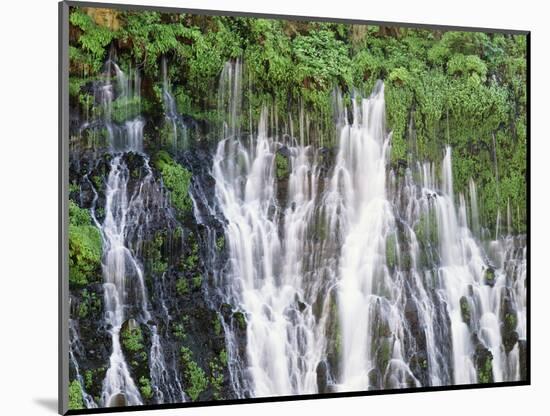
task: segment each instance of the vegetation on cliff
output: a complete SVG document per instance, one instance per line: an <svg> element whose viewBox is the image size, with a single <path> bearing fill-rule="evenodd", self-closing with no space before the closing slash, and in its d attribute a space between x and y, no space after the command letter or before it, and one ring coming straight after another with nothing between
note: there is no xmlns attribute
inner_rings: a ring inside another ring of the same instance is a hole
<svg viewBox="0 0 550 416"><path fill-rule="evenodd" d="M161 58L165 57L170 63L167 67L179 111L202 122L217 122L215 86L220 72L226 60L241 57L245 63L250 89L245 90L252 118L257 118L263 105L275 105L281 117L290 112L297 118L299 108L303 108L310 120L311 139L328 146L334 143L333 118L333 89L339 87L348 103L355 90L362 94L368 93L377 79L385 80L388 126L393 132L392 161L396 166L416 160L441 161L444 145L452 145L456 188L458 192L466 191L470 177L475 180L480 190L481 216L487 227L494 228L498 210L503 214L510 203L514 230L525 231L526 113L526 36L495 33L442 31L366 25L349 25L328 23L151 12L110 11L108 16L83 7L71 10L71 94L81 103L89 102L81 79L100 76L102 64L114 50L123 68L142 67L144 74L144 106L151 116L159 117L163 104L159 86L162 81ZM178 197L179 209L187 209L187 202Z"/></svg>

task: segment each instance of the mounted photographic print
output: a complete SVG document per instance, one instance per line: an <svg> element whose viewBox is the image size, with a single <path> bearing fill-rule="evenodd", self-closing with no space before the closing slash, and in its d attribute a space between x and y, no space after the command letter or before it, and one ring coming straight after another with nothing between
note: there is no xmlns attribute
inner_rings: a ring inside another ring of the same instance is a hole
<svg viewBox="0 0 550 416"><path fill-rule="evenodd" d="M423 391L529 383L529 32L146 7L65 2L60 7L60 413L83 413Z"/></svg>

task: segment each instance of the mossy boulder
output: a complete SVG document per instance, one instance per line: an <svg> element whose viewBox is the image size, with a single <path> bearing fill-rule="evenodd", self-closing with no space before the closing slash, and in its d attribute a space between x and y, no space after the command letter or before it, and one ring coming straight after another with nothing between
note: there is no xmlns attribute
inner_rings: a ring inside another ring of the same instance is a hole
<svg viewBox="0 0 550 416"><path fill-rule="evenodd" d="M462 317L462 321L468 325L469 326L471 325L472 315L471 305L468 297L464 296L462 296L459 301L461 317Z"/></svg>
<svg viewBox="0 0 550 416"><path fill-rule="evenodd" d="M496 276L495 275L495 269L489 266L484 272L484 277L483 279L485 284L491 287L495 285Z"/></svg>
<svg viewBox="0 0 550 416"><path fill-rule="evenodd" d="M518 334L516 330L518 325L518 316L513 303L508 289L504 289L505 293L501 300L500 318L501 322L500 326L501 330L502 340L506 353L509 353L515 346L519 338Z"/></svg>
<svg viewBox="0 0 550 416"><path fill-rule="evenodd" d="M481 342L478 342L475 350L474 357L474 362L477 374L478 383L483 384L490 383L494 383L493 370L493 366L492 364L493 356L490 350L484 346Z"/></svg>

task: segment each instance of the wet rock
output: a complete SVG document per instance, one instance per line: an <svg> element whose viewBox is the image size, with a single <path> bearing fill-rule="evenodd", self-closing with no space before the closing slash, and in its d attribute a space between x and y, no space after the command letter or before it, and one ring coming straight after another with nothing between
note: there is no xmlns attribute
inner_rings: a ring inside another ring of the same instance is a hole
<svg viewBox="0 0 550 416"><path fill-rule="evenodd" d="M122 393L117 393L110 397L108 403L107 407L122 407L127 405L127 401L125 395Z"/></svg>
<svg viewBox="0 0 550 416"><path fill-rule="evenodd" d="M381 373L378 369L374 368L369 371L368 376L368 380L369 390L378 390L382 388L382 375Z"/></svg>
<svg viewBox="0 0 550 416"><path fill-rule="evenodd" d="M461 316L464 323L466 323L469 327L471 324L471 306L469 301L467 297L466 296L462 296L459 301L460 307Z"/></svg>
<svg viewBox="0 0 550 416"><path fill-rule="evenodd" d="M316 372L318 391L321 395L328 392L327 386L328 388L328 369L327 365L325 361L322 361L317 364Z"/></svg>
<svg viewBox="0 0 550 416"><path fill-rule="evenodd" d="M519 358L520 372L520 376L521 380L527 380L527 341L522 339L518 341Z"/></svg>
<svg viewBox="0 0 550 416"><path fill-rule="evenodd" d="M489 286L492 287L495 285L495 269L489 266L485 271L484 274L484 283Z"/></svg>
<svg viewBox="0 0 550 416"><path fill-rule="evenodd" d="M474 361L477 373L478 383L484 384L485 383L494 383L492 362L493 358L491 351L478 341L475 350L474 357Z"/></svg>
<svg viewBox="0 0 550 416"><path fill-rule="evenodd" d="M506 353L508 353L513 349L519 338L516 330L518 323L518 316L508 292L506 290L506 294L502 297L501 302L500 318L501 322L501 330L502 340Z"/></svg>

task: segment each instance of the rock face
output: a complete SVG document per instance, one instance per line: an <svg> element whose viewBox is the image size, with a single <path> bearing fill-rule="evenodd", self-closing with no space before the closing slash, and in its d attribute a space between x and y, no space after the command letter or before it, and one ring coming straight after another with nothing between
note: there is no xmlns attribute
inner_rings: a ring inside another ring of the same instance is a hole
<svg viewBox="0 0 550 416"><path fill-rule="evenodd" d="M492 354L479 340L475 348L474 359L477 372L478 383L484 384L485 383L492 383L494 382L492 362L493 358Z"/></svg>
<svg viewBox="0 0 550 416"><path fill-rule="evenodd" d="M102 8L93 8L84 8L86 12L94 21L97 25L101 26L106 27L114 31L118 30L120 28L119 13L116 9Z"/></svg>
<svg viewBox="0 0 550 416"><path fill-rule="evenodd" d="M152 343L152 328L156 328L167 364L180 381L187 400L213 400L234 398L230 388L225 336L221 325L222 307L213 305L205 291L211 267L208 229L197 223L193 215L186 215L183 222L176 220L173 208L163 200L169 193L163 186L161 177L141 154L129 152L121 155L128 170L128 196L133 195L142 186L149 169L153 169L153 183L146 192L147 204L144 209L148 210L147 221L127 237L129 246L142 265L149 301L150 320L145 320L140 308L132 306L127 308L127 318L120 331L121 346L132 377L139 389L144 404L158 403L151 374L150 354ZM104 295L102 283L94 283L83 287L71 288L71 316L78 345L71 367L71 380L76 378L76 364L86 391L99 405L104 375L109 366L111 339L104 318ZM71 186L70 198L83 209L94 209L96 220L102 224L105 215L106 183L112 156L107 153L84 152L77 158L73 158L70 168ZM202 169L212 163L205 160L206 151L197 151L178 161L191 169ZM246 319L232 313L228 316L241 331L246 331ZM123 394L112 396L106 406L124 406L127 402ZM197 180L210 180L203 173L197 172ZM222 245L218 253L219 261L223 262L224 251ZM204 186L214 197L211 183ZM97 280L103 281L101 274Z"/></svg>

